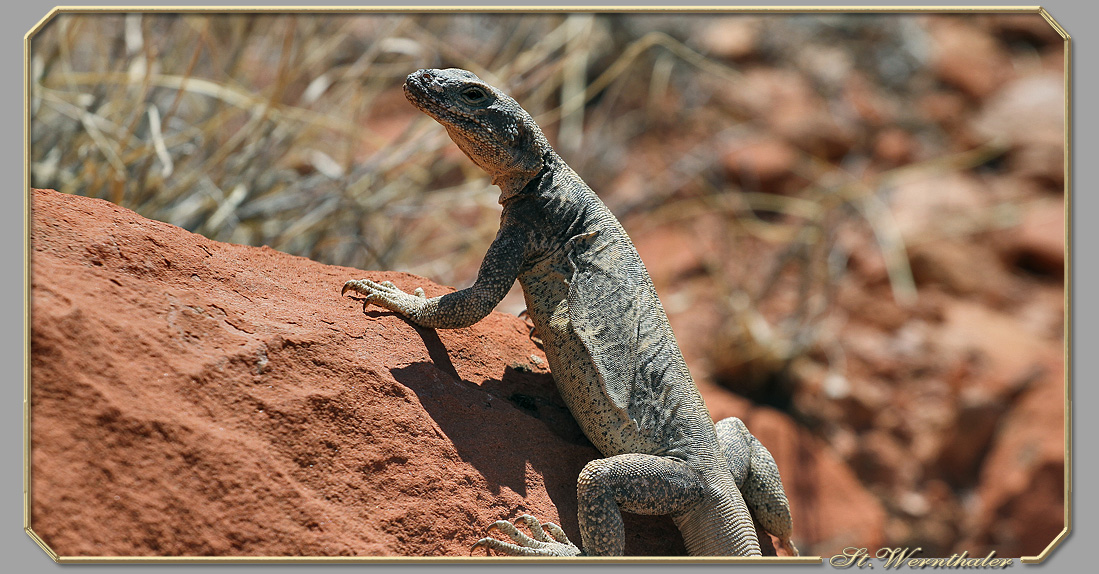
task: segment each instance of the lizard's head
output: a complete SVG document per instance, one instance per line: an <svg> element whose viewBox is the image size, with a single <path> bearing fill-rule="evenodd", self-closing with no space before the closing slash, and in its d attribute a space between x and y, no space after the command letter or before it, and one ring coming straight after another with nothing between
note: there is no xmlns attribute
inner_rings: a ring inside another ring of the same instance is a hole
<svg viewBox="0 0 1099 574"><path fill-rule="evenodd" d="M461 69L421 69L409 75L404 85L404 92L410 102L444 126L452 139L469 158L493 177L493 183L505 188L505 194L523 186L542 169L545 156L551 149L547 140L533 119L515 100L481 80L474 73Z"/></svg>

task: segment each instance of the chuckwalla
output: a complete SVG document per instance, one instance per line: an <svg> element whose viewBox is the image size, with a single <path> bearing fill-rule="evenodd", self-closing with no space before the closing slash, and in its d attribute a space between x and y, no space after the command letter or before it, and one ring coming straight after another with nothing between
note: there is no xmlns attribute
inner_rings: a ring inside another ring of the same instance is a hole
<svg viewBox="0 0 1099 574"><path fill-rule="evenodd" d="M578 519L583 550L572 544L558 526L524 515L517 518L532 532L529 537L503 519L491 526L510 536L513 542L484 537L474 545L513 555L622 555L625 547L621 512L672 515L690 555L759 555L760 549L750 512L791 554L791 516L776 464L768 451L735 416L714 424L689 373L652 282L628 235L606 206L552 148L532 117L513 99L464 69L421 69L408 76L403 88L409 101L444 126L453 140L501 188L502 226L482 262L476 282L470 288L427 299L420 288L408 294L388 282L350 280L342 288L365 296L364 307L372 303L402 314L418 325L434 328L459 328L471 325L489 314L517 279L522 286L530 318L542 340L555 385L584 432L604 457L587 463L578 477Z"/></svg>

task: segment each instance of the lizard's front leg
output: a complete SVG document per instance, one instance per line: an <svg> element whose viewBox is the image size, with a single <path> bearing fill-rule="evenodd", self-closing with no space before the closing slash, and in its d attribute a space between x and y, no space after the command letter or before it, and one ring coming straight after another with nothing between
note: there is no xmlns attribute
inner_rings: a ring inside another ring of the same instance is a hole
<svg viewBox="0 0 1099 574"><path fill-rule="evenodd" d="M377 282L366 279L347 281L340 292L346 294L351 291L365 296L364 311L369 304L375 304L406 316L413 322L424 327L449 329L467 327L487 316L506 294L515 281L524 256L523 243L525 239L523 229L505 216L500 230L484 258L475 283L471 287L437 297L426 298L422 289L418 288L411 293L404 292L389 281Z"/></svg>

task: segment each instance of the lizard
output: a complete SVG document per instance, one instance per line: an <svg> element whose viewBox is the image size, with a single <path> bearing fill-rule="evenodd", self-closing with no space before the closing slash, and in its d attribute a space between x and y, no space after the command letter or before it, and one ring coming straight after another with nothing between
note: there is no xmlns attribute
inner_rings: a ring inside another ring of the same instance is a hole
<svg viewBox="0 0 1099 574"><path fill-rule="evenodd" d="M525 514L510 522L501 519L489 527L510 536L512 543L488 535L472 546L505 554L532 556L623 555L625 538L621 512L670 515L682 534L689 555L760 555L760 547L751 515L793 555L791 511L773 457L735 416L714 424L689 372L650 277L628 234L604 203L555 151L533 118L514 99L464 69L420 69L407 77L403 87L407 100L442 125L456 145L500 187L501 224L471 287L428 299L420 287L408 294L391 283L363 279L346 281L340 294L362 294L364 312L371 303L398 313L422 327L451 329L470 326L489 314L518 279L522 287L529 317L542 342L554 384L583 431L603 457L585 464L576 482L581 548L571 542L560 527ZM514 527L525 523L530 537Z"/></svg>

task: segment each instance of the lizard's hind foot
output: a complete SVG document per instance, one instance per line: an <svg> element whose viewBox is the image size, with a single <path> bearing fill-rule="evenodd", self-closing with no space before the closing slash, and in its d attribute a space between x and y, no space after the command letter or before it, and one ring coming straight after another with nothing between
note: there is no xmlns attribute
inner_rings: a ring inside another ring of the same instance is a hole
<svg viewBox="0 0 1099 574"><path fill-rule="evenodd" d="M492 537L484 537L472 546L471 553L478 548L490 549L505 555L518 556L580 556L580 549L570 542L562 529L554 523L541 523L533 516L525 514L518 517L515 522L525 524L531 533L530 537L518 530L514 524L504 520L498 521L489 527L488 531L497 530L508 535L515 543L506 542Z"/></svg>
<svg viewBox="0 0 1099 574"><path fill-rule="evenodd" d="M795 546L793 545L792 541L788 539L783 539L785 540L780 540L780 547L786 551L789 555L794 556L800 556L799 552Z"/></svg>

